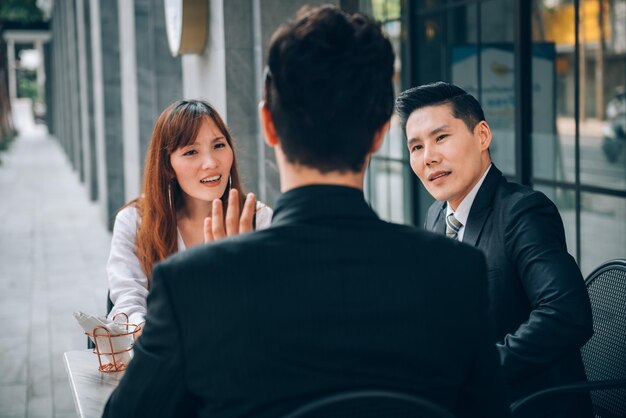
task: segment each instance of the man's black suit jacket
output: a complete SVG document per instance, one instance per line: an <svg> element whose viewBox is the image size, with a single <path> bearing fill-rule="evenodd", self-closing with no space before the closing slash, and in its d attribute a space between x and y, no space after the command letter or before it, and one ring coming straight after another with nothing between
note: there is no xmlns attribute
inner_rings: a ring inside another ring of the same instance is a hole
<svg viewBox="0 0 626 418"><path fill-rule="evenodd" d="M508 415L507 400L487 313L486 269L483 255L475 249L422 230L382 222L368 206L360 190L345 187L313 185L294 189L283 194L277 203L271 228L190 249L155 266L144 333L135 344L135 354L120 384L109 399L104 417L146 416L278 417L311 398L343 390L373 388L403 391L421 395L453 411L459 417L499 417Z"/></svg>
<svg viewBox="0 0 626 418"><path fill-rule="evenodd" d="M495 321L497 345L512 401L543 388L586 379L580 355L579 348L592 336L592 318L589 298L579 268L567 251L563 224L556 207L544 194L508 181L496 167L492 165L472 204L462 242L481 249L487 258L490 315ZM566 398L547 399L537 405L537 409L529 412L529 417L591 417L589 396L576 395ZM446 202L436 202L430 207L426 222L426 229L445 234Z"/></svg>

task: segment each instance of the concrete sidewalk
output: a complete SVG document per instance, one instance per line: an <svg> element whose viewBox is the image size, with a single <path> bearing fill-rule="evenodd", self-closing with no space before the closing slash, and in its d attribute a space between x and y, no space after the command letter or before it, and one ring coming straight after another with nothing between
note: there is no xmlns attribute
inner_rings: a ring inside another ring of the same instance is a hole
<svg viewBox="0 0 626 418"><path fill-rule="evenodd" d="M88 200L86 191L79 182L58 143L40 130L20 137L13 143L8 151L0 154L0 360L0 417L77 417L62 359L64 351L86 348L86 338L71 314L77 310L99 315L104 314L107 288L105 268L110 242L110 234L100 219L96 205Z"/></svg>

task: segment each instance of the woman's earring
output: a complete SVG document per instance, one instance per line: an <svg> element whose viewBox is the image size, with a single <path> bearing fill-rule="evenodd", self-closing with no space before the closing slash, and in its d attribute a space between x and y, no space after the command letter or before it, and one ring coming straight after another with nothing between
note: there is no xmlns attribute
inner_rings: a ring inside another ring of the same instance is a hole
<svg viewBox="0 0 626 418"><path fill-rule="evenodd" d="M172 191L172 183L168 184L168 199L170 207L173 208Z"/></svg>
<svg viewBox="0 0 626 418"><path fill-rule="evenodd" d="M229 174L228 186L229 190L232 190L232 176Z"/></svg>

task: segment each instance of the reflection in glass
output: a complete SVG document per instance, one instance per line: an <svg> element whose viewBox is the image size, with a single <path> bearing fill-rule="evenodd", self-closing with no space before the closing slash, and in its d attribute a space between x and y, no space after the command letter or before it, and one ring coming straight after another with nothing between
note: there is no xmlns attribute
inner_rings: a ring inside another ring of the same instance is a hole
<svg viewBox="0 0 626 418"><path fill-rule="evenodd" d="M532 65L533 90L532 105L533 177L556 181L575 181L575 139L574 76L575 66L574 53L575 35L573 3L568 4L546 0L534 0L532 8L533 60ZM536 49L540 48L552 52L537 60Z"/></svg>
<svg viewBox="0 0 626 418"><path fill-rule="evenodd" d="M626 46L624 40L626 33L626 1L588 1L581 3L580 14L580 70L579 87L581 92L580 107L580 171L581 183L622 190L626 190L626 160L625 156L626 132L626 96L622 94L626 81ZM621 39L615 38L621 33Z"/></svg>
<svg viewBox="0 0 626 418"><path fill-rule="evenodd" d="M581 215L581 247L582 259L580 265L584 275L586 275L603 262L615 258L626 258L626 199L598 194L583 193L581 197L582 210Z"/></svg>
<svg viewBox="0 0 626 418"><path fill-rule="evenodd" d="M533 60L533 161L535 168L534 177L552 180L575 182L575 93L579 90L580 172L580 183L626 191L626 97L623 93L626 83L626 0L587 0L580 3L579 46L579 61L575 61L575 19L573 3L544 0L534 0L533 5L533 40L536 44L553 44L555 48L554 68L556 79L554 93L549 100L538 100L535 81L546 74L537 70ZM553 105L556 111L554 134L540 126L536 122L549 113ZM548 148L554 148L554 155L542 151ZM544 170L551 165L555 168L554 173ZM575 67L579 68L579 79L575 79Z"/></svg>
<svg viewBox="0 0 626 418"><path fill-rule="evenodd" d="M408 176L410 170L404 137L397 116L392 116L390 128L380 150L373 157L366 176L366 195L371 205L383 219L399 223L410 223L412 219L410 205L411 199L407 189L410 182ZM401 91L401 71L402 67L401 54L401 45L402 30L400 9L401 5L400 0L374 0L368 1L360 0L360 10L373 14L376 19L382 22L383 29L391 41L395 54L393 86L395 96Z"/></svg>
<svg viewBox="0 0 626 418"><path fill-rule="evenodd" d="M370 191L370 203L381 218L396 223L406 223L410 220L409 193L408 188L409 180L405 162L380 159L372 159L368 170L367 179L367 186Z"/></svg>
<svg viewBox="0 0 626 418"><path fill-rule="evenodd" d="M492 159L505 175L515 176L516 172L515 154L515 114L516 106L515 83L514 32L514 15L515 5L513 0L483 2L480 9L481 19L480 74L480 91L477 97L480 101L485 113L486 118L493 132L493 139L490 149Z"/></svg>

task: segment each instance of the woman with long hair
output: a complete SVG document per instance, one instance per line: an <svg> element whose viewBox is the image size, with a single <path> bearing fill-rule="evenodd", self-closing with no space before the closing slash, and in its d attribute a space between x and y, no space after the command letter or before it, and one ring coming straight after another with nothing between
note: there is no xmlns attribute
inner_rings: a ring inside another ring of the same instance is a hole
<svg viewBox="0 0 626 418"><path fill-rule="evenodd" d="M215 109L203 100L182 100L174 103L165 109L156 122L147 153L141 195L124 206L116 215L107 269L111 301L114 305L109 317L121 312L126 314L130 323L140 325L144 322L147 309L146 300L150 287L152 267L156 263L173 254L195 245L254 229L261 229L269 226L272 210L256 200L253 194L243 195L232 140L228 129Z"/></svg>

